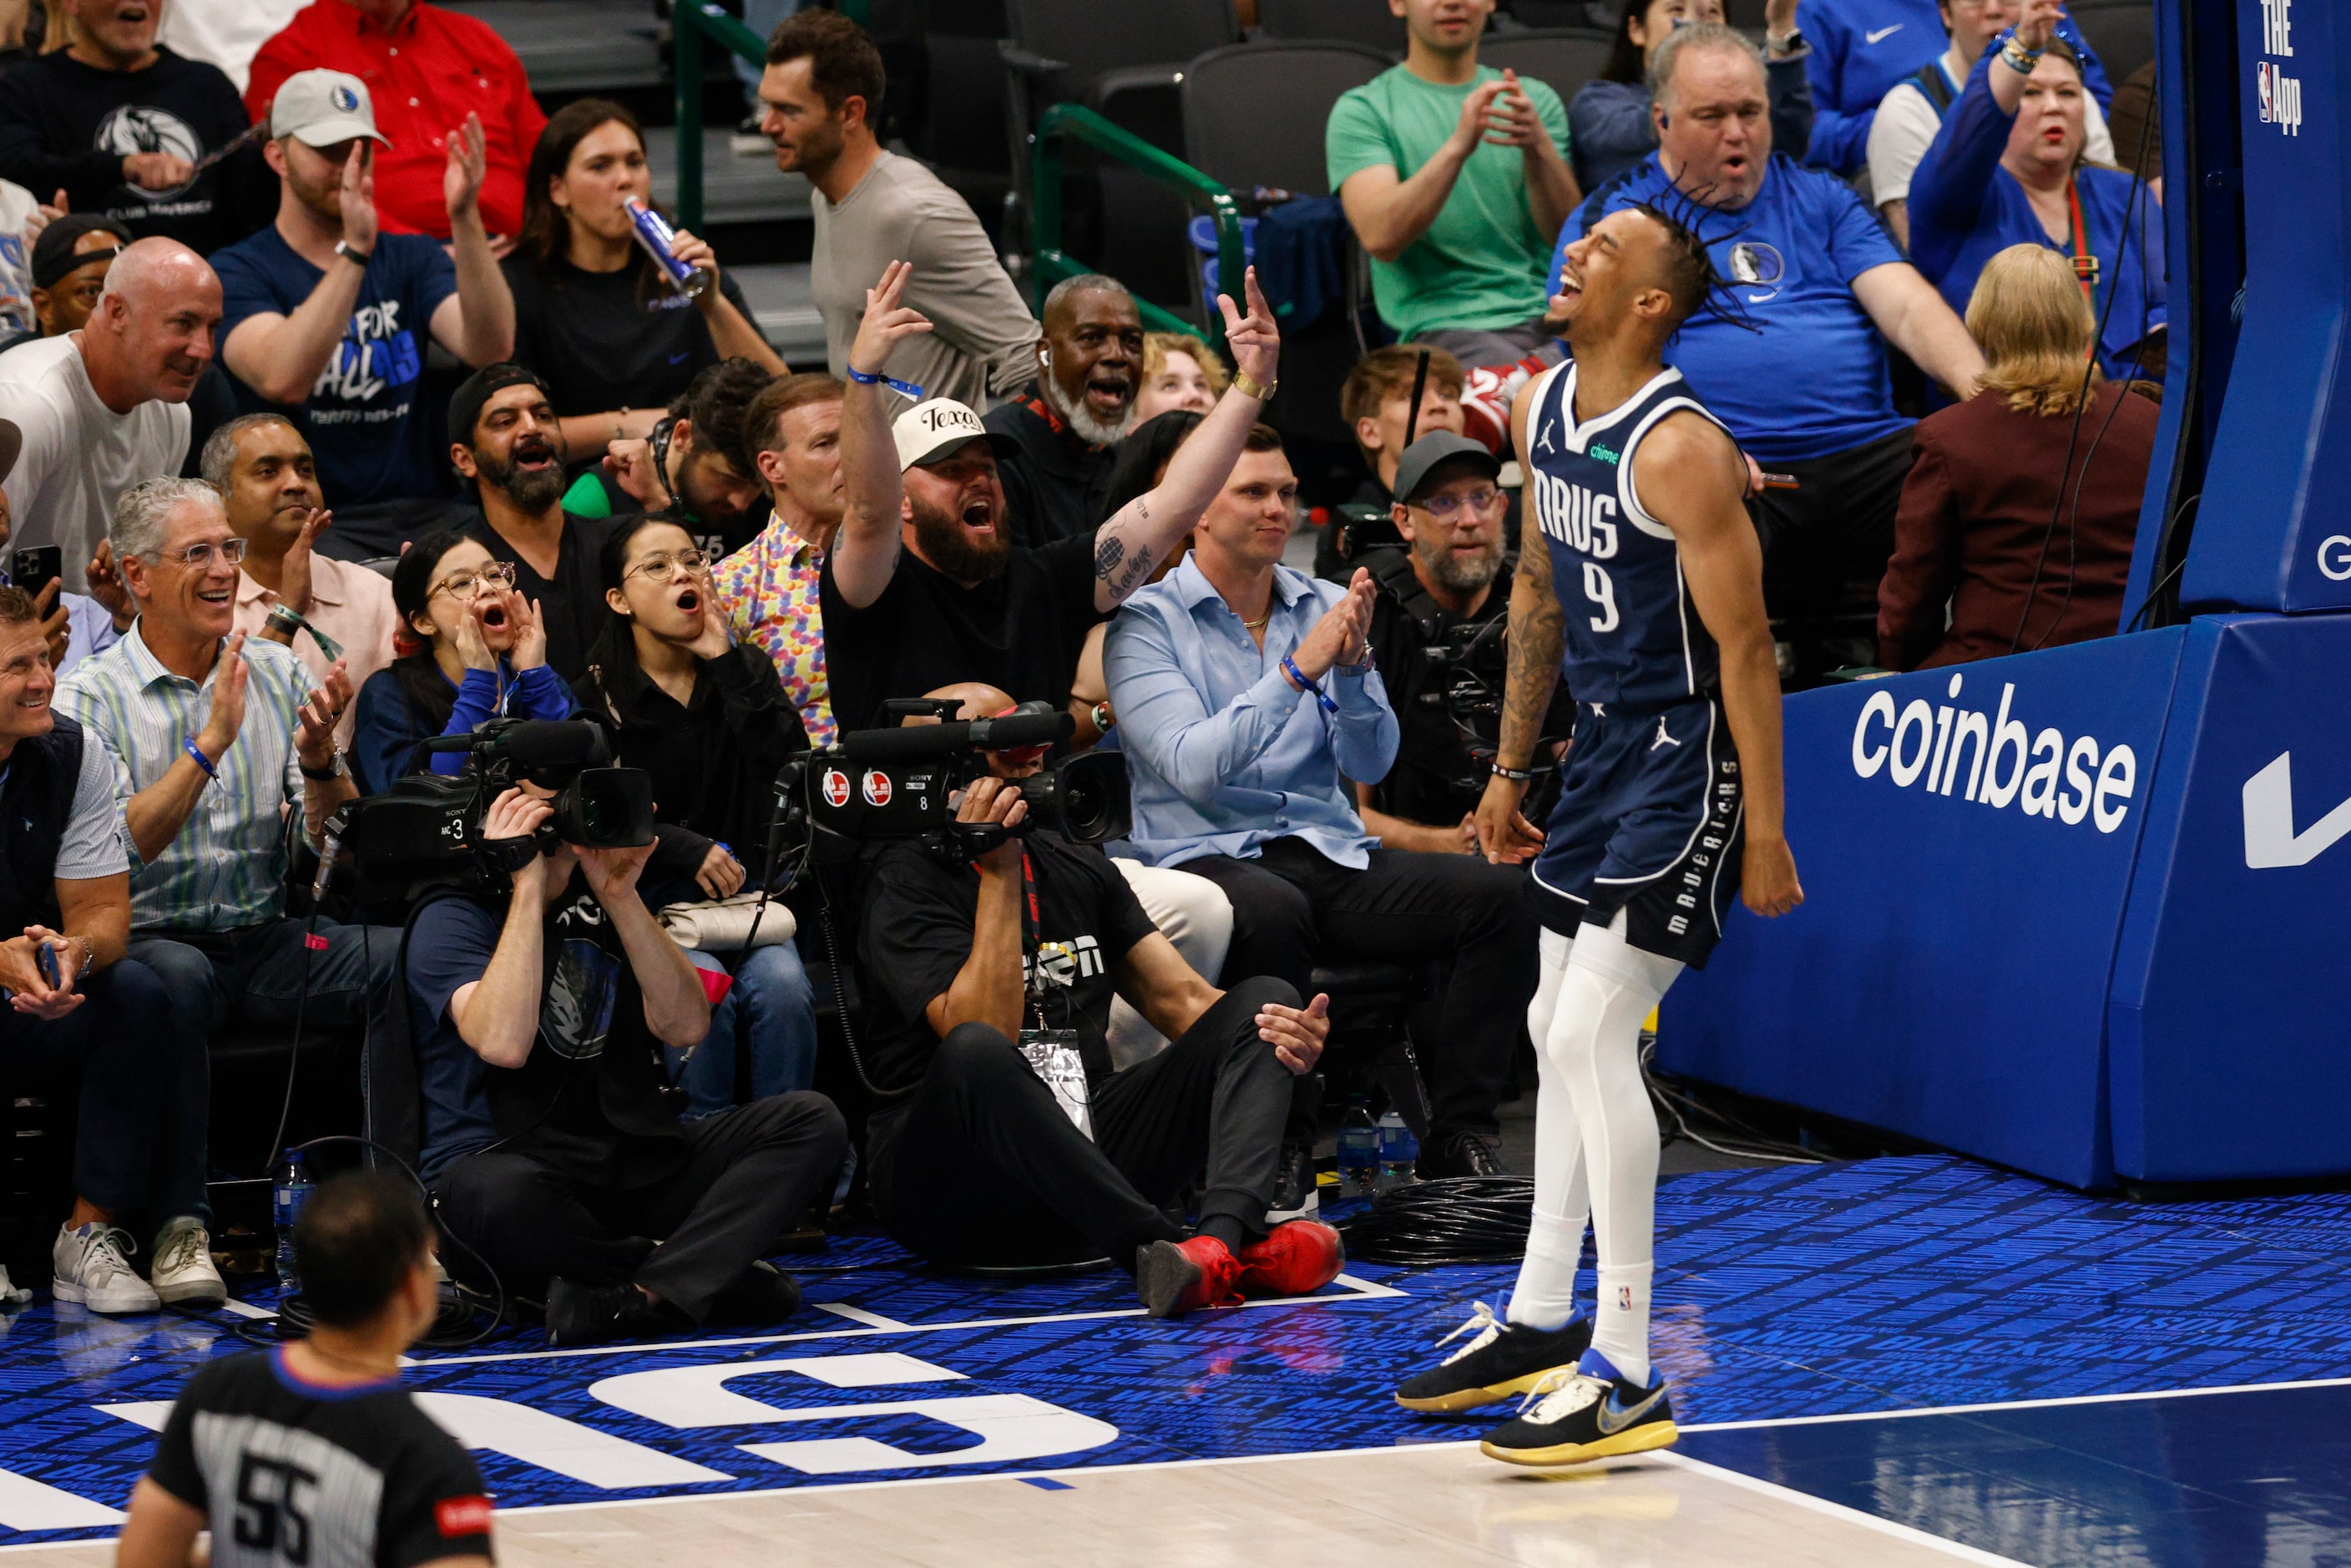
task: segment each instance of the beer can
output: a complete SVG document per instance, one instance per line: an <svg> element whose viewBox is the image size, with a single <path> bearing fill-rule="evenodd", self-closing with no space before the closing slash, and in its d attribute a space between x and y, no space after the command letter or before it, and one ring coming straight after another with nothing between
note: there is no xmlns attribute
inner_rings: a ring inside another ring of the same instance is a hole
<svg viewBox="0 0 2351 1568"><path fill-rule="evenodd" d="M675 290L690 298L698 297L709 287L712 276L707 268L691 266L674 256L670 250L676 233L667 222L641 199L630 198L626 204L635 237L643 248L652 256Z"/></svg>

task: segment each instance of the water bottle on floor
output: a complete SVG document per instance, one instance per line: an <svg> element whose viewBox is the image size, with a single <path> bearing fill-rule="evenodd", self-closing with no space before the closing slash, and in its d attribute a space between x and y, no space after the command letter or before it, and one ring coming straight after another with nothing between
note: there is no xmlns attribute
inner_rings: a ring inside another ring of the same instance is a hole
<svg viewBox="0 0 2351 1568"><path fill-rule="evenodd" d="M1337 1161L1341 1197L1370 1197L1375 1189L1378 1154L1377 1133L1364 1098L1358 1097L1351 1101L1337 1134Z"/></svg>
<svg viewBox="0 0 2351 1568"><path fill-rule="evenodd" d="M1380 1118L1376 1129L1378 1167L1377 1188L1383 1194L1411 1184L1416 1180L1415 1166L1417 1155L1417 1145L1415 1134L1397 1111L1391 1109Z"/></svg>
<svg viewBox="0 0 2351 1568"><path fill-rule="evenodd" d="M288 1149L273 1185L273 1217L277 1240L276 1270L283 1298L298 1293L300 1287L293 1241L294 1225L315 1186L308 1174L302 1151Z"/></svg>

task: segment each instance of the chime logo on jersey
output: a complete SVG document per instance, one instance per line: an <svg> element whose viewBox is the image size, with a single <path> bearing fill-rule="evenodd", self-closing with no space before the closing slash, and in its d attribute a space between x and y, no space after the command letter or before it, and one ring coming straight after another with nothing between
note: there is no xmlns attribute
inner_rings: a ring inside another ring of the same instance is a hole
<svg viewBox="0 0 2351 1568"><path fill-rule="evenodd" d="M828 768L822 776L821 784L822 796L827 804L836 809L843 807L849 803L852 792L850 781L845 772L838 768Z"/></svg>
<svg viewBox="0 0 2351 1568"><path fill-rule="evenodd" d="M886 806L893 795L893 783L889 775L877 769L864 774L862 784L863 798L868 804L877 808Z"/></svg>

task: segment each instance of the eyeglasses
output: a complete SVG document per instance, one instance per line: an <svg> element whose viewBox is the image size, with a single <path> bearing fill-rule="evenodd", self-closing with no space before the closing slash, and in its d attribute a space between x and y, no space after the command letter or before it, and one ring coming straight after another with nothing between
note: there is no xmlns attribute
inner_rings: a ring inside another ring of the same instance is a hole
<svg viewBox="0 0 2351 1568"><path fill-rule="evenodd" d="M700 550L687 549L672 556L657 554L647 558L630 569L623 576L642 574L653 584L667 584L681 573L697 577L707 576L711 566L710 559Z"/></svg>
<svg viewBox="0 0 2351 1568"><path fill-rule="evenodd" d="M1438 495L1422 502L1413 503L1440 520L1450 520L1458 508L1466 506L1475 513L1482 514L1490 510L1502 499L1501 492L1495 487L1487 486L1465 495Z"/></svg>
<svg viewBox="0 0 2351 1568"><path fill-rule="evenodd" d="M216 556L233 565L241 563L246 555L247 541L241 538L233 537L224 541L196 543L176 551L155 550L138 553L156 562L173 561L196 571L208 570Z"/></svg>
<svg viewBox="0 0 2351 1568"><path fill-rule="evenodd" d="M435 587L432 591L445 591L461 601L469 600L486 589L495 591L511 587L515 580L515 566L506 562L493 562L476 570L457 572Z"/></svg>

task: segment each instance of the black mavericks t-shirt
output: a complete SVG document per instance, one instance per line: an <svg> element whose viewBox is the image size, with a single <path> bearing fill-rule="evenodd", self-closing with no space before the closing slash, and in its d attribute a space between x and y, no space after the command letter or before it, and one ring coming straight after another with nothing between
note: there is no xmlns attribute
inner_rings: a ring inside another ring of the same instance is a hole
<svg viewBox="0 0 2351 1568"><path fill-rule="evenodd" d="M1042 698L1066 707L1085 634L1102 616L1094 607L1094 539L1090 533L1038 549L1013 548L1004 571L991 581L966 590L903 548L889 586L869 607L856 609L839 592L828 558L820 585L825 656L833 711L843 731L881 726L882 705L888 698L914 697L958 682L981 682L999 687L1019 701Z"/></svg>
<svg viewBox="0 0 2351 1568"><path fill-rule="evenodd" d="M483 977L496 952L506 906L453 896L432 904L417 915L407 943L407 985L425 1111L423 1168L429 1181L463 1155L497 1141L592 1187L628 1191L666 1178L684 1163L686 1148L670 1103L663 1051L644 1021L643 998L623 947L581 873L576 872L546 922L539 1024L530 1054L520 1069L490 1068L471 1050L449 1018L448 1006L456 990Z"/></svg>
<svg viewBox="0 0 2351 1568"><path fill-rule="evenodd" d="M212 1533L211 1562L219 1568L406 1568L454 1556L491 1557L491 1505L470 1454L420 1408L397 1380L342 1387L308 1384L287 1365L283 1348L214 1360L193 1375L175 1401L149 1474L166 1491L206 1515Z"/></svg>
<svg viewBox="0 0 2351 1568"><path fill-rule="evenodd" d="M867 1013L866 1043L881 1087L908 1088L920 1080L938 1043L925 1014L929 1002L948 989L971 952L979 875L970 865L954 866L911 842L898 841L873 850L867 860L858 960ZM1068 982L1052 988L1044 1007L1046 1027L1077 1030L1090 1082L1099 1083L1113 1071L1105 1040L1118 966L1134 946L1156 929L1106 855L1039 829L1025 839L1038 898L1037 936L1043 945L1061 944L1066 953L1046 953L1047 976Z"/></svg>
<svg viewBox="0 0 2351 1568"><path fill-rule="evenodd" d="M590 273L556 256L543 264L517 255L502 265L516 309L515 361L538 371L548 382L556 413L567 416L666 406L700 372L722 358L705 320L692 298L660 288L647 294L641 288L642 269L632 250L631 264L613 273ZM753 311L731 271L719 278L720 292L749 321Z"/></svg>

